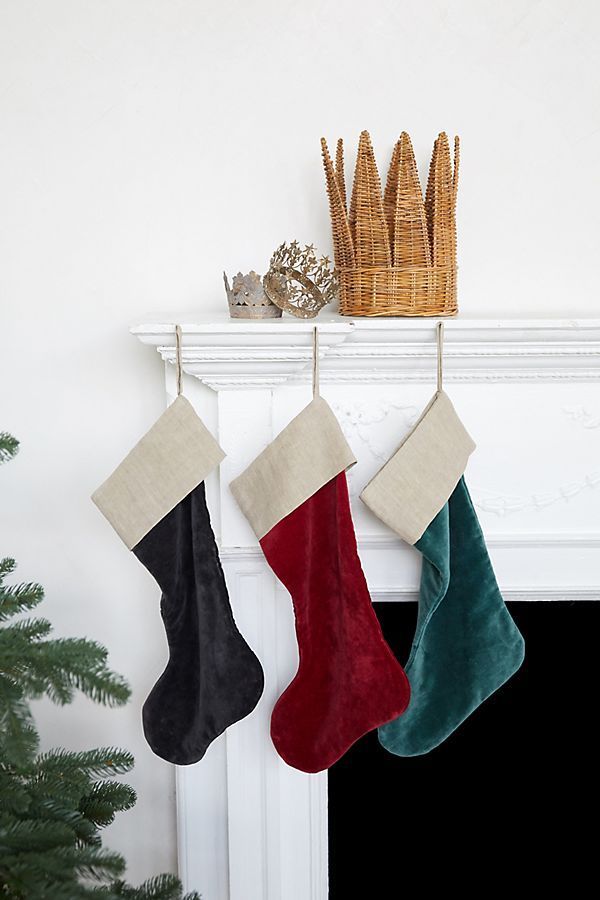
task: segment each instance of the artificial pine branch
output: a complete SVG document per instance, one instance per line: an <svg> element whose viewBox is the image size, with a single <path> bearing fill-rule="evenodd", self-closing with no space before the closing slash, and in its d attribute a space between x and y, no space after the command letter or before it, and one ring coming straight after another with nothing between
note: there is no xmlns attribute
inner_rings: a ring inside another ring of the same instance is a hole
<svg viewBox="0 0 600 900"><path fill-rule="evenodd" d="M134 759L131 753L112 747L108 747L82 751L70 751L62 748L54 749L39 755L37 761L37 770L42 777L54 772L62 777L67 771L76 771L88 778L104 778L115 775L125 774L133 768Z"/></svg>
<svg viewBox="0 0 600 900"><path fill-rule="evenodd" d="M117 811L124 811L133 807L137 799L135 791L128 785L117 782L96 782L89 794L80 801L80 810L85 817L99 827L103 827L112 823Z"/></svg>
<svg viewBox="0 0 600 900"><path fill-rule="evenodd" d="M5 462L14 457L18 451L19 447L19 441L7 432L0 432L0 464Z"/></svg>
<svg viewBox="0 0 600 900"><path fill-rule="evenodd" d="M39 739L29 705L19 696L20 688L6 679L0 676L0 757L5 765L17 767L27 765L29 760L33 757L39 746Z"/></svg>
<svg viewBox="0 0 600 900"><path fill-rule="evenodd" d="M125 898L125 900L201 900L200 895L195 892L187 894L183 897L181 885L177 878L171 875L162 875L149 879L137 888L133 888L122 882L118 882L111 887L112 893L106 896L111 898ZM100 897L105 896L101 892Z"/></svg>
<svg viewBox="0 0 600 900"><path fill-rule="evenodd" d="M0 854L10 853L25 848L29 853L33 853L63 846L72 840L72 834L69 826L61 823L30 820L19 820L3 815L0 819L2 827L0 838Z"/></svg>
<svg viewBox="0 0 600 900"><path fill-rule="evenodd" d="M27 583L10 586L3 585L3 580L6 575L12 573L16 567L15 561L9 558L0 561L0 621L5 620L25 610L32 609L42 601L44 595L42 586L34 583Z"/></svg>
<svg viewBox="0 0 600 900"><path fill-rule="evenodd" d="M22 643L26 648L30 642L38 641L48 636L52 629L50 622L45 619L39 618L37 619L22 619L0 630L0 658L3 658L4 654L9 652L14 644Z"/></svg>

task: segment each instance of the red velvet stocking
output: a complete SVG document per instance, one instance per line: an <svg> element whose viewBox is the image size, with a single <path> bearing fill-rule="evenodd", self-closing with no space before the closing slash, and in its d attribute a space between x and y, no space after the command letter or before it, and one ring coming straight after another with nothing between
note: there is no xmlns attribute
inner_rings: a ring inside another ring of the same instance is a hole
<svg viewBox="0 0 600 900"><path fill-rule="evenodd" d="M321 771L336 762L356 740L369 731L401 714L408 704L410 690L406 676L384 639L374 611L358 555L349 502L345 472L341 471L273 527L260 541L268 563L290 593L294 605L300 662L297 674L277 702L271 718L271 736L277 751L289 765L307 772Z"/></svg>

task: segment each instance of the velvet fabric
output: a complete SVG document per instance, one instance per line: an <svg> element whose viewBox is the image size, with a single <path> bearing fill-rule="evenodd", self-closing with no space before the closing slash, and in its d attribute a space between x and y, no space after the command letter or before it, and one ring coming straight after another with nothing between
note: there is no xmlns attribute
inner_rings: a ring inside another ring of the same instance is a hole
<svg viewBox="0 0 600 900"><path fill-rule="evenodd" d="M233 616L206 503L204 482L201 482L133 548L133 552L154 577L162 591L161 610L169 647L169 662L143 705L142 716L145 736L152 750L165 760L180 765L195 763L203 757L210 743L230 725L248 715L255 707L263 691L263 670L257 658L238 631Z"/></svg>
<svg viewBox="0 0 600 900"><path fill-rule="evenodd" d="M414 756L426 753L442 743L479 705L515 673L524 659L524 641L501 596L476 514L465 481L461 478L449 499L414 546L423 554L419 607L415 634L406 670L411 686L411 700L407 711L402 717L380 728L378 733L381 744L389 751L400 756Z"/></svg>
<svg viewBox="0 0 600 900"><path fill-rule="evenodd" d="M271 529L260 541L268 563L292 596L299 653L299 666L296 675L275 705L271 720L271 736L278 753L289 765L306 772L317 772L332 766L355 741L367 732L400 715L407 706L410 690L406 676L384 639L374 611L358 555L348 496L346 476L343 470Z"/></svg>

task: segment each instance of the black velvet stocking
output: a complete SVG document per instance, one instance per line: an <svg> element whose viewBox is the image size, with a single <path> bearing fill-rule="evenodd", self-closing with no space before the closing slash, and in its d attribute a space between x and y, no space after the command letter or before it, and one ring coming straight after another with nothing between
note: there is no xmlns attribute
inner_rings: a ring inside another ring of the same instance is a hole
<svg viewBox="0 0 600 900"><path fill-rule="evenodd" d="M146 700L142 713L145 736L152 750L165 760L181 765L193 764L203 757L210 743L230 725L248 715L255 707L263 691L263 672L260 663L237 629L233 616L206 503L204 482L201 482L133 548L133 552L155 578L162 591L161 610L170 651L168 664Z"/></svg>

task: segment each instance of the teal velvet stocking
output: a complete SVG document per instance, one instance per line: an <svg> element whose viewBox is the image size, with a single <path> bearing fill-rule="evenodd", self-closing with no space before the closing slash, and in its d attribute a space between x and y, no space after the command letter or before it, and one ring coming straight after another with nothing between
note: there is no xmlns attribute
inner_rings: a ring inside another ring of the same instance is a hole
<svg viewBox="0 0 600 900"><path fill-rule="evenodd" d="M480 527L464 478L461 478L450 498L415 545L423 555L419 608L415 635L409 659L405 669L411 685L411 697L408 709L401 717L379 728L379 740L387 750L400 756L413 756L426 753L440 744L488 697L516 672L524 659L524 641L509 613L499 590Z"/></svg>

